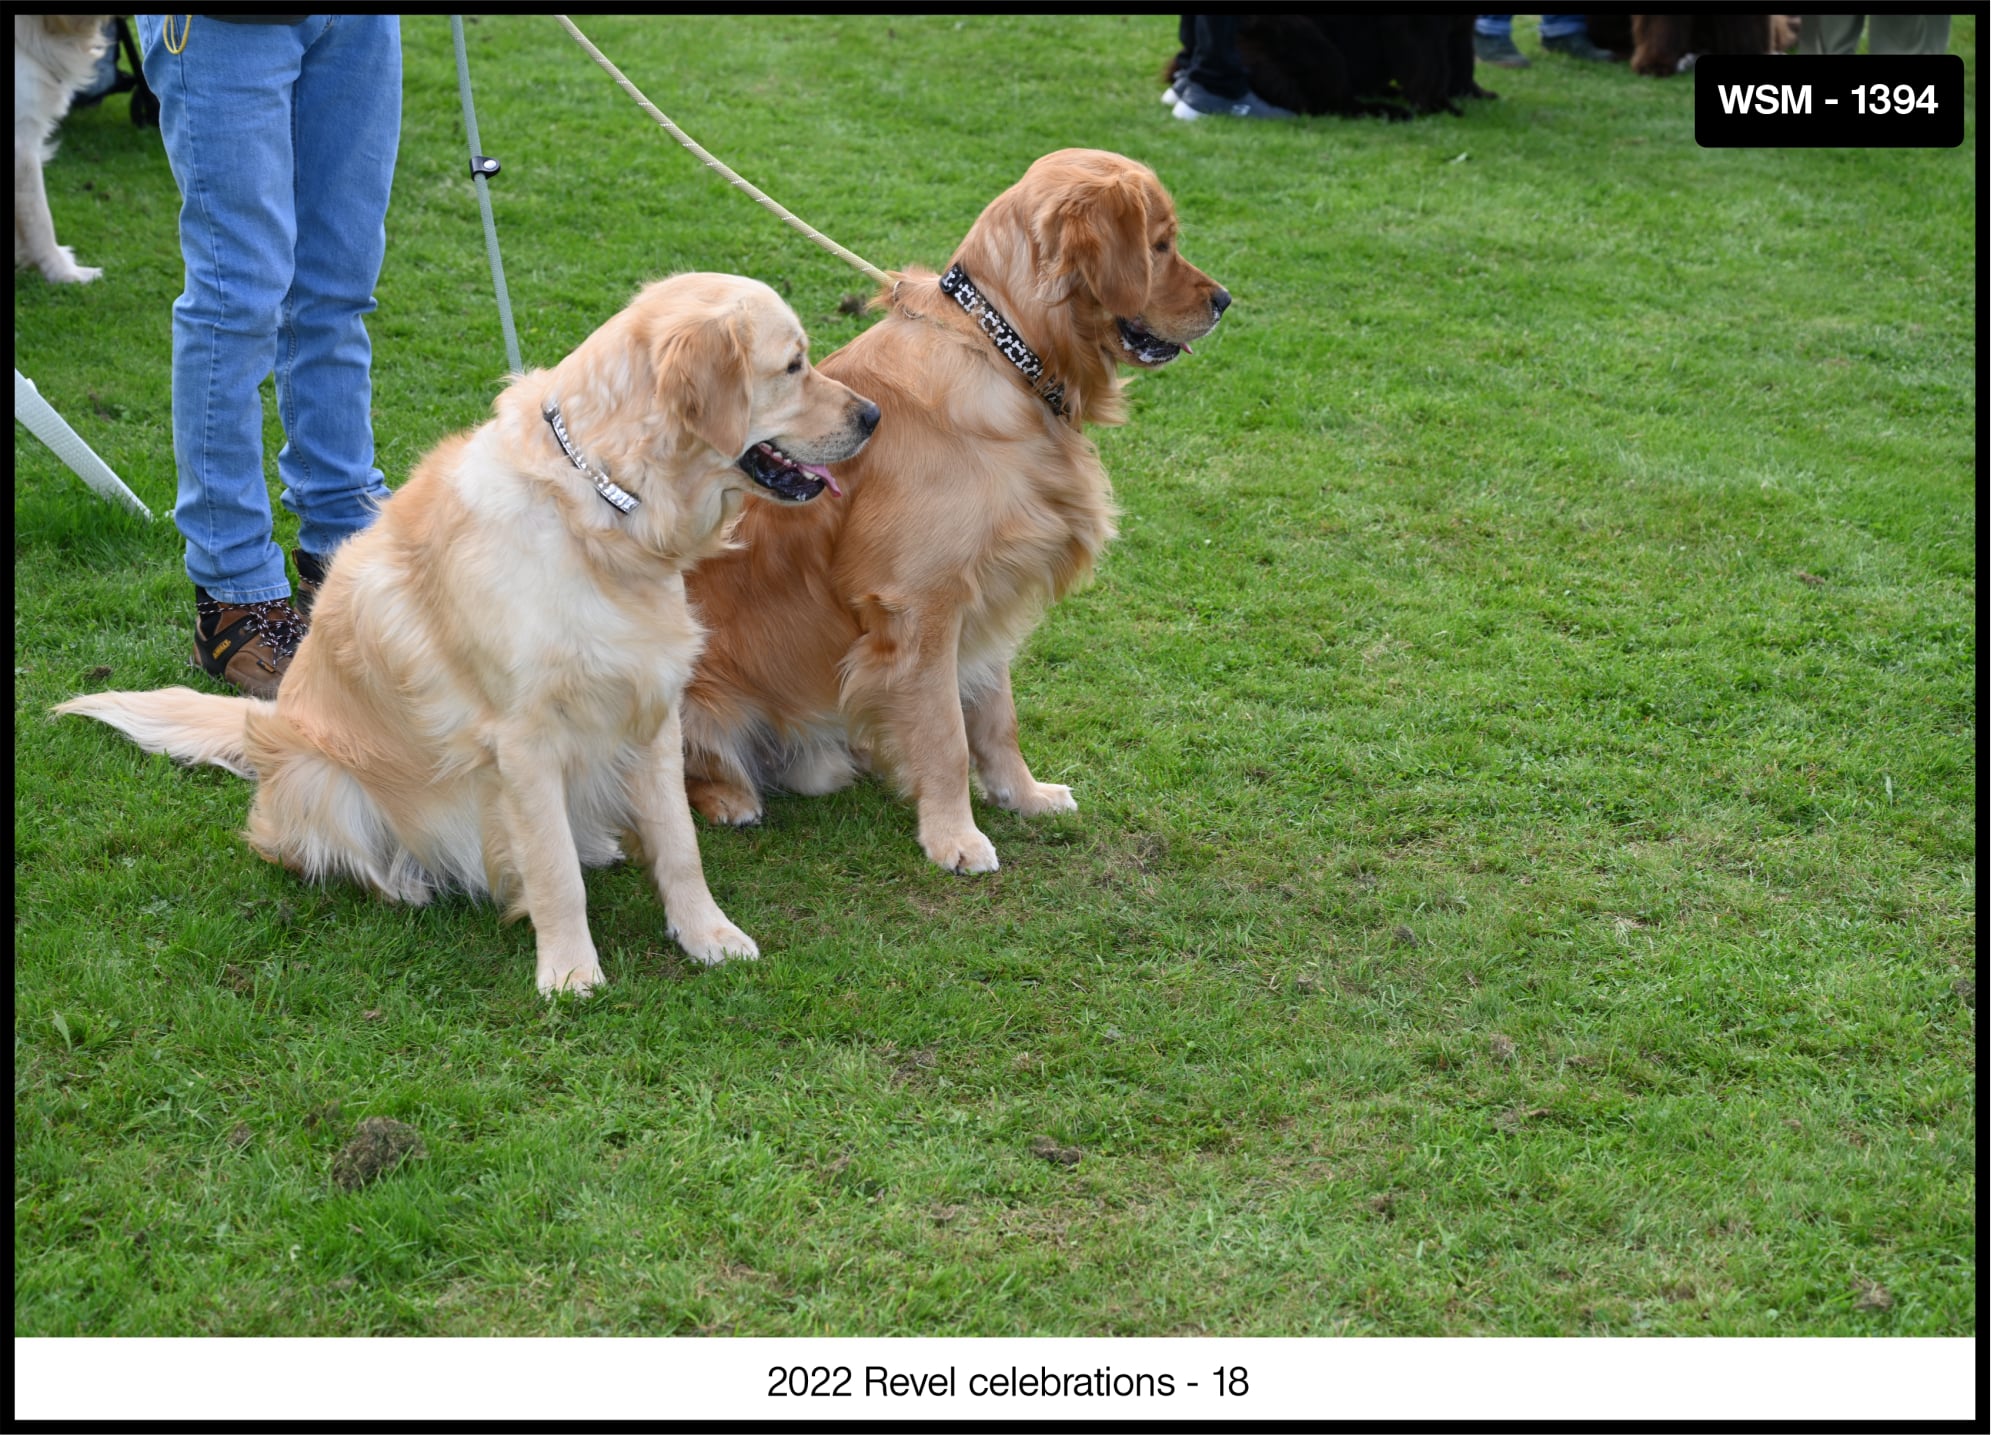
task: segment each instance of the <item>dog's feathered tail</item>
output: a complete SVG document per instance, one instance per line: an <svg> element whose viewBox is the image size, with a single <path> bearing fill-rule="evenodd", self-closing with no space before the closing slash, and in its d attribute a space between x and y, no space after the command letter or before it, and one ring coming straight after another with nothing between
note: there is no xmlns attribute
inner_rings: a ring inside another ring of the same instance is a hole
<svg viewBox="0 0 2000 1435"><path fill-rule="evenodd" d="M104 692L71 699L52 708L55 714L78 714L95 718L119 730L147 751L164 753L184 763L214 765L254 781L257 775L247 757L246 726L253 712L275 710L275 702L264 699L203 694L182 686L148 692Z"/></svg>

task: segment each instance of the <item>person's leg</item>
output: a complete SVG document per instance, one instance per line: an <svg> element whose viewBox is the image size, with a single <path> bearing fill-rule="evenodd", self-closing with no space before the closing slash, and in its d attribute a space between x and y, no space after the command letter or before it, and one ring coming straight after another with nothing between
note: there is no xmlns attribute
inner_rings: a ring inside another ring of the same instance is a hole
<svg viewBox="0 0 2000 1435"><path fill-rule="evenodd" d="M1194 15L1194 43L1188 68L1174 92L1172 113L1176 119L1191 121L1210 115L1264 119L1293 118L1295 111L1269 103L1251 87L1249 72L1236 46L1237 20L1233 15Z"/></svg>
<svg viewBox="0 0 2000 1435"><path fill-rule="evenodd" d="M1872 55L1889 55L1945 53L1949 50L1950 14L1897 14L1871 14L1867 16L1867 41Z"/></svg>
<svg viewBox="0 0 2000 1435"><path fill-rule="evenodd" d="M171 17L177 38L185 25L185 43L170 51L162 35L162 16L138 18L146 81L161 101L161 127L169 162L183 197L179 223L185 270L184 291L173 306L173 444L179 480L174 519L185 539L187 575L213 599L243 605L288 597L284 556L273 540L270 504L263 463L261 381L272 369L281 307L291 283L294 240L291 92L303 51L291 25L228 25L203 16Z"/></svg>
<svg viewBox="0 0 2000 1435"><path fill-rule="evenodd" d="M1473 48L1476 59L1481 62L1505 68L1526 68L1531 62L1519 51L1512 38L1512 14L1481 14L1475 18L1473 30Z"/></svg>
<svg viewBox="0 0 2000 1435"><path fill-rule="evenodd" d="M400 131L401 57L398 18L392 15L315 16L305 26L304 60L293 99L298 220L293 283L283 305L276 358L278 402L287 440L278 460L285 504L300 519L299 544L304 553L325 559L346 539L369 525L389 491L375 462L370 407L371 347L363 317L375 309L373 291L383 263L387 211Z"/></svg>
<svg viewBox="0 0 2000 1435"><path fill-rule="evenodd" d="M1802 17L1797 54L1853 54L1857 52L1865 19L1863 15L1835 15L1807 14Z"/></svg>
<svg viewBox="0 0 2000 1435"><path fill-rule="evenodd" d="M1169 83L1161 97L1162 104L1173 105L1180 97L1180 93L1192 55L1195 42L1194 25L1195 17L1191 14L1181 14L1178 23L1179 51L1174 59Z"/></svg>
<svg viewBox="0 0 2000 1435"><path fill-rule="evenodd" d="M1194 19L1195 42L1192 47L1188 78L1212 94L1225 99L1239 99L1250 89L1248 76L1236 48L1237 19L1232 15L1196 15Z"/></svg>
<svg viewBox="0 0 2000 1435"><path fill-rule="evenodd" d="M1588 19L1587 14L1545 14L1541 17L1539 33L1542 49L1588 60L1610 61L1616 58L1613 53L1594 44L1587 35Z"/></svg>

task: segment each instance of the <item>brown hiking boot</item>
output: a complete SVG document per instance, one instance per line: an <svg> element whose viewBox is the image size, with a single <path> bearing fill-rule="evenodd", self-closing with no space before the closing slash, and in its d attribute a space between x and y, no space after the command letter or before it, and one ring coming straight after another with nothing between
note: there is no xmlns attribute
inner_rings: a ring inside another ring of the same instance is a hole
<svg viewBox="0 0 2000 1435"><path fill-rule="evenodd" d="M299 575L299 580L296 586L293 604L301 617L309 620L312 609L327 574L324 560L301 549L292 551L292 556Z"/></svg>
<svg viewBox="0 0 2000 1435"><path fill-rule="evenodd" d="M197 585L197 618L194 653L195 664L208 674L254 697L273 698L307 627L306 621L289 600L281 599L252 604L241 604L212 599Z"/></svg>

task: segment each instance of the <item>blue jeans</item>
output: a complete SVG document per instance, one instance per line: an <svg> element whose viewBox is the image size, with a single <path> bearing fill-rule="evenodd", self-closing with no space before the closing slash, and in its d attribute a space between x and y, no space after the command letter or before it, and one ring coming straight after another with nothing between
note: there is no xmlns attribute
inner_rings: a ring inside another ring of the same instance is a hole
<svg viewBox="0 0 2000 1435"><path fill-rule="evenodd" d="M1583 32L1587 27L1587 16L1583 14L1556 14L1541 16L1539 31L1540 39L1546 40ZM1512 15L1482 15L1475 19L1475 32L1489 36L1510 35Z"/></svg>
<svg viewBox="0 0 2000 1435"><path fill-rule="evenodd" d="M277 457L283 502L299 518L299 547L322 558L370 523L389 490L375 465L370 409L370 343L363 319L374 307L401 119L401 32L396 16L313 16L298 24L242 24L173 16L174 39L189 26L179 54L163 43L161 15L137 18L146 80L161 101L161 127L169 162L183 198L179 224L186 284L173 309L173 428L178 487L174 518L186 541L187 575L214 598L245 604L289 596L284 555L275 543L263 451L262 380L273 372L286 442Z"/></svg>

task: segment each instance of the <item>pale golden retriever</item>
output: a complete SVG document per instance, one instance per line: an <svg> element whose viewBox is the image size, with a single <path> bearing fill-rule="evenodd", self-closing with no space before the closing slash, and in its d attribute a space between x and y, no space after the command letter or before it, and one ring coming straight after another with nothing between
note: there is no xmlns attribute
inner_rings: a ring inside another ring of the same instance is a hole
<svg viewBox="0 0 2000 1435"><path fill-rule="evenodd" d="M70 108L75 92L91 79L107 45L103 27L114 17L106 15L15 15L15 116L14 143L16 267L36 267L50 283L85 283L100 277L102 269L78 265L70 248L57 242L44 184L44 167L55 151L54 135L59 123Z"/></svg>
<svg viewBox="0 0 2000 1435"><path fill-rule="evenodd" d="M311 879L348 876L389 900L422 904L439 888L491 894L534 923L539 989L585 991L604 978L586 921L582 867L617 860L622 838L650 862L671 932L697 961L757 956L757 946L719 911L706 886L684 790L678 701L702 639L685 603L682 570L723 545L745 494L802 504L827 486L826 464L860 452L880 417L874 404L809 365L806 336L790 310L767 285L731 275L684 274L651 285L555 368L518 377L496 400L490 422L438 445L385 505L375 524L340 548L313 611L311 628L274 700L203 695L184 688L78 697L56 709L103 719L149 750L224 767L259 782L245 835L258 853ZM545 411L552 400L574 459Z"/></svg>
<svg viewBox="0 0 2000 1435"><path fill-rule="evenodd" d="M904 270L880 300L888 316L826 360L823 369L878 401L886 421L865 454L835 469L847 498L791 513L761 507L745 513L735 549L706 560L688 576L690 598L711 636L683 705L690 801L712 821L756 821L766 786L820 794L848 784L861 764L896 779L916 801L919 841L929 858L951 872L996 870L996 850L975 822L967 784L973 764L988 800L1026 815L1076 810L1070 787L1036 781L1020 754L1009 663L1045 607L1080 582L1114 531L1111 488L1084 424L1122 421L1120 364L1158 368L1215 327L1230 295L1177 252L1175 207L1150 168L1117 154L1072 148L1043 157L983 211L953 258L987 303L968 309L929 271ZM1031 349L1041 374L1003 353L994 335L1015 354Z"/></svg>

